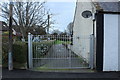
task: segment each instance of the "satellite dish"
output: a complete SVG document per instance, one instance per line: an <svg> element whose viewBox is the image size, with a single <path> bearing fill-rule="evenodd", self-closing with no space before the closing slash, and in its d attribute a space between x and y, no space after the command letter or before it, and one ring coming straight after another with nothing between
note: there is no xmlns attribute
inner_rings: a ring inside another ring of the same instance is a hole
<svg viewBox="0 0 120 80"><path fill-rule="evenodd" d="M92 12L87 10L83 12L82 11L82 16L85 18L90 18L92 16Z"/></svg>

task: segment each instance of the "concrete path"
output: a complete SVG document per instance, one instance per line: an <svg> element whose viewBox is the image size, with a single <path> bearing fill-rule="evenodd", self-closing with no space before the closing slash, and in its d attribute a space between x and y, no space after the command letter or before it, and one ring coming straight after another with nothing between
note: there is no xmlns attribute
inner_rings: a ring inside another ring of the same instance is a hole
<svg viewBox="0 0 120 80"><path fill-rule="evenodd" d="M42 59L35 62L35 66L38 67L45 68L49 69L47 68L54 68L52 69L60 68L60 69L64 68L68 69L69 68L76 68L85 67L83 68L88 67L89 67L87 63L86 63L79 57L69 50L63 45L61 44L56 44L58 45L53 45L49 51L48 52L46 56Z"/></svg>

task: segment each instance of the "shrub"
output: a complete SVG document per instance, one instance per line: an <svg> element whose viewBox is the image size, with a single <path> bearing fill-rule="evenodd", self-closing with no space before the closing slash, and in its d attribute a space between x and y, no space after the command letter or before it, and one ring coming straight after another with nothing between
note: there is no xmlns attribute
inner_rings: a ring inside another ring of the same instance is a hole
<svg viewBox="0 0 120 80"><path fill-rule="evenodd" d="M8 51L9 47L8 42L8 36L7 35L5 36L6 35L2 36L2 62L3 66L5 64L7 64L8 60Z"/></svg>
<svg viewBox="0 0 120 80"><path fill-rule="evenodd" d="M13 64L15 69L17 65L17 68L25 67L26 66L22 64L25 64L27 61L27 43L25 42L21 42L19 41L18 43L18 41L14 43L13 46ZM9 50L8 46L9 48L8 43L3 43L2 46L2 63L4 67L7 67L8 61L8 48Z"/></svg>
<svg viewBox="0 0 120 80"><path fill-rule="evenodd" d="M13 61L19 63L26 63L27 61L27 44L24 42L15 42L13 45Z"/></svg>

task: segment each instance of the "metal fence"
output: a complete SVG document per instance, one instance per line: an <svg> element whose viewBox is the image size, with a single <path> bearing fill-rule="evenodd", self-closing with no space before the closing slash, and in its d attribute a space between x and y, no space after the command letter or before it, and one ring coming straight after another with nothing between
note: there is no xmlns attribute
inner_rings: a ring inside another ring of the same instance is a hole
<svg viewBox="0 0 120 80"><path fill-rule="evenodd" d="M38 67L42 69L60 69L77 68L88 68L90 66L82 57L78 55L73 51L71 49L71 45L73 41L71 36L63 35L33 35L29 33L28 38L29 58L29 68L33 68ZM92 59L91 60L92 62Z"/></svg>

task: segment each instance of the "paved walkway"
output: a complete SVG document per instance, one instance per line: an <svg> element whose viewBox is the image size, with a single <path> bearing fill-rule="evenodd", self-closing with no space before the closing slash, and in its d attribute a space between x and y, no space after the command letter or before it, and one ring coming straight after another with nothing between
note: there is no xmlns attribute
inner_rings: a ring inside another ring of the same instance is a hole
<svg viewBox="0 0 120 80"><path fill-rule="evenodd" d="M49 68L62 68L60 69L65 68L67 68L65 69L70 68L76 68L85 67L89 67L88 64L83 61L82 58L79 57L69 50L63 45L61 44L56 44L58 45L53 45L47 54L43 59L39 60L38 59L35 63L34 61L36 67Z"/></svg>
<svg viewBox="0 0 120 80"><path fill-rule="evenodd" d="M120 80L120 72L106 72L102 73L104 72L101 72L97 73L99 72L91 73L72 73L68 72L70 73L64 72L40 72L25 70L19 70L7 71L9 70L4 68L3 71L2 77L3 79L7 78L11 79L9 78L18 78L18 79L19 80L20 78L25 78L27 79L25 80L30 80L26 78L31 78L32 78L36 80L38 78L38 80L39 80L39 78L77 78L75 79L81 78L83 80L85 79L86 80L85 78L87 78L87 80L90 78L94 78L95 79L90 79L90 80L96 80L100 79L101 80L105 80L100 78L113 78L109 80L117 80L119 78ZM18 80L17 79L14 79L14 80ZM22 80L24 79L21 79Z"/></svg>

